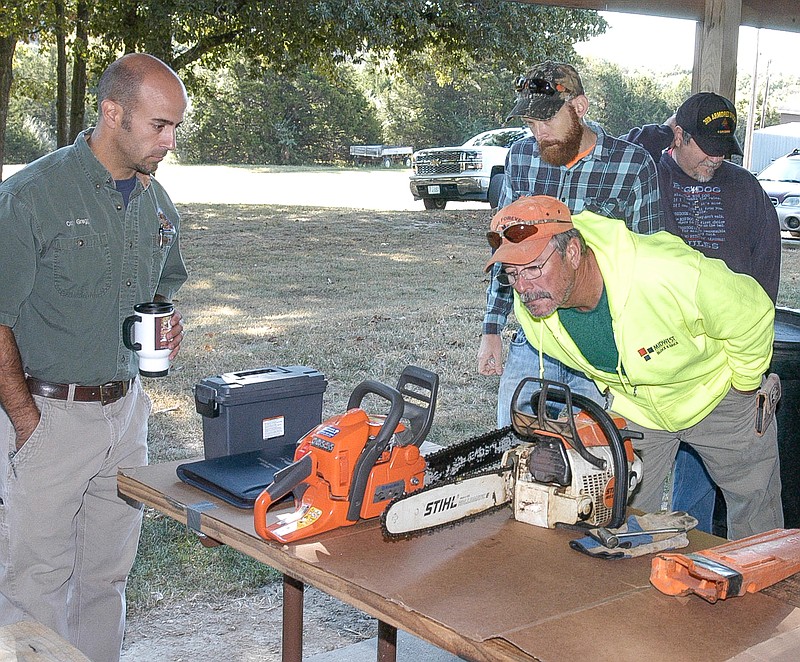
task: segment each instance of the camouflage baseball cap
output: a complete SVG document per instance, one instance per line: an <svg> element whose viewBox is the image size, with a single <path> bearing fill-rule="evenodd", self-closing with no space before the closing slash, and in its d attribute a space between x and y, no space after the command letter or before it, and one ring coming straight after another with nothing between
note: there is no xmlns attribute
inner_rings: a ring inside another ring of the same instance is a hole
<svg viewBox="0 0 800 662"><path fill-rule="evenodd" d="M515 106L506 119L507 121L516 116L527 117L543 121L548 120L553 117L568 99L584 94L584 90L580 77L575 68L568 64L550 61L546 61L533 67L526 75L520 77L516 82L515 87L517 95Z"/></svg>

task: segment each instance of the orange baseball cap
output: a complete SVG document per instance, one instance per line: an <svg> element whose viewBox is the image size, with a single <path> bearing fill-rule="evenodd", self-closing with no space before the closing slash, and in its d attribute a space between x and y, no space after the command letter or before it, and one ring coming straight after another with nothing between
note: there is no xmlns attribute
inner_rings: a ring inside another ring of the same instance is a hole
<svg viewBox="0 0 800 662"><path fill-rule="evenodd" d="M573 228L570 211L563 203L550 196L537 195L521 197L496 213L492 219L487 238L494 251L491 259L483 271L488 271L492 265L498 262L516 265L528 264L537 258L543 251L551 238Z"/></svg>

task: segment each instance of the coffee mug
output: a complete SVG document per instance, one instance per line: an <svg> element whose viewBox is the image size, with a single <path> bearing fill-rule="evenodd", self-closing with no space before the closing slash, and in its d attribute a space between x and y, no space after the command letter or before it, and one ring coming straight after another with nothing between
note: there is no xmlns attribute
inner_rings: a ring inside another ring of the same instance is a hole
<svg viewBox="0 0 800 662"><path fill-rule="evenodd" d="M137 352L139 363L139 372L142 376L151 377L160 377L168 375L170 366L169 361L170 350L167 335L171 327L170 320L174 310L174 304L166 302L147 302L134 305L134 315L124 318L122 330L122 341L127 348Z"/></svg>

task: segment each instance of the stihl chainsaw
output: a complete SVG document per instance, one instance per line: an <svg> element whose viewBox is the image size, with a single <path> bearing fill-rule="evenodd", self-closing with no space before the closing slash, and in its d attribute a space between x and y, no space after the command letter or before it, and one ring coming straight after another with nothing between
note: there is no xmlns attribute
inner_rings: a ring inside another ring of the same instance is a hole
<svg viewBox="0 0 800 662"><path fill-rule="evenodd" d="M299 443L292 464L276 473L273 482L257 498L254 508L254 527L260 537L283 542L291 542L379 515L392 498L423 486L426 464L419 449L432 424L438 388L438 375L415 366L407 366L402 373L395 388L369 379L358 385L351 394L346 413L326 420L307 434ZM387 415L369 415L360 405L370 393L388 401L390 406ZM275 522L267 524L267 510L291 493L294 498L295 510L287 514L279 514Z"/></svg>
<svg viewBox="0 0 800 662"><path fill-rule="evenodd" d="M512 504L515 520L553 529L557 525L616 528L624 524L627 499L641 478L642 460L634 453L631 441L638 433L625 429L626 422L621 417L612 418L598 405L586 397L571 393L567 385L528 377L518 385L512 401L512 434L519 442L504 450L498 468L464 474L438 466L438 454L428 457L429 468L448 478L393 500L380 518L384 534L389 539L405 538L420 532L427 532ZM540 388L530 399L530 413L519 405L520 394L527 382L539 382ZM470 440L467 445L479 445L487 441L498 447L498 436L509 431L504 429ZM553 415L554 403L565 405L563 414ZM576 416L573 405L582 410ZM467 451L462 443L459 454ZM497 454L494 447L487 455Z"/></svg>

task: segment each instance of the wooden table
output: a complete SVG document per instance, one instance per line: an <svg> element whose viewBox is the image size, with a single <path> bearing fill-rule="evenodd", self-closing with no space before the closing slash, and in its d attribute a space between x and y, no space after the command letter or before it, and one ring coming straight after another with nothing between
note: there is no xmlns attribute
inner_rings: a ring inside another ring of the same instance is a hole
<svg viewBox="0 0 800 662"><path fill-rule="evenodd" d="M176 479L177 462L121 470L118 479L121 494L149 505L195 530L273 567L284 574L283 661L296 662L302 659L302 586L310 584L379 620L379 660L394 660L397 627L464 658L481 662L523 661L626 660L656 659L660 662L800 659L800 614L797 585L785 582L763 592L710 604L695 596L676 598L663 595L649 585L650 558L607 561L588 557L567 547L576 532L543 529L514 521L507 509L433 534L401 542L384 541L377 520L366 521L291 545L264 541L253 532L252 511L237 509ZM721 540L698 532L690 532L690 551L718 544Z"/></svg>
<svg viewBox="0 0 800 662"><path fill-rule="evenodd" d="M37 621L27 620L0 627L0 662L90 662L89 658L52 630Z"/></svg>

